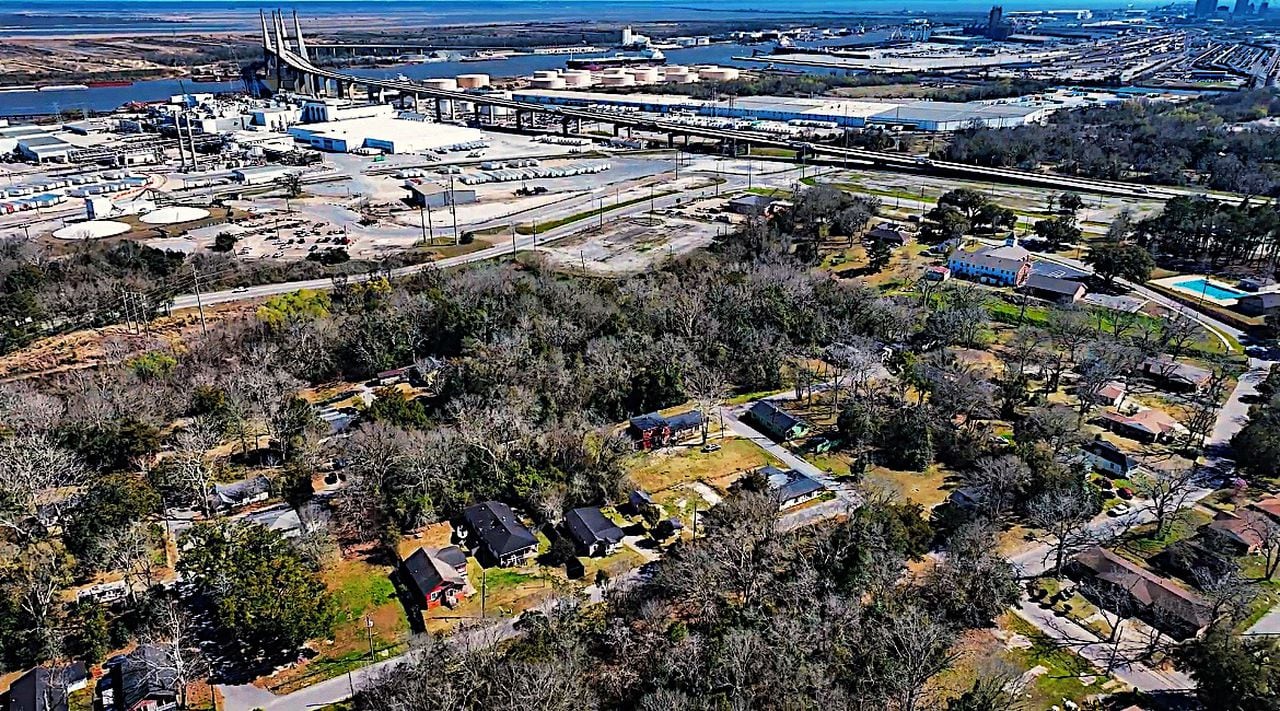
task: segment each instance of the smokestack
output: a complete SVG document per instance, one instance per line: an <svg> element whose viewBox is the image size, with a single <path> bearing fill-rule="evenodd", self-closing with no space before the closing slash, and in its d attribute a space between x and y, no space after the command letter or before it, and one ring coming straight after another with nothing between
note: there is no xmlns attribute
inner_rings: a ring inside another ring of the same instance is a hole
<svg viewBox="0 0 1280 711"><path fill-rule="evenodd" d="M194 131L190 114L187 114L187 132L192 162L192 169L194 170L198 169L198 156L194 139Z"/></svg>
<svg viewBox="0 0 1280 711"><path fill-rule="evenodd" d="M185 146L183 142L181 118L183 114L178 112L174 118L177 135L177 141L180 159L180 169L185 172L187 168L187 159L185 150Z"/></svg>

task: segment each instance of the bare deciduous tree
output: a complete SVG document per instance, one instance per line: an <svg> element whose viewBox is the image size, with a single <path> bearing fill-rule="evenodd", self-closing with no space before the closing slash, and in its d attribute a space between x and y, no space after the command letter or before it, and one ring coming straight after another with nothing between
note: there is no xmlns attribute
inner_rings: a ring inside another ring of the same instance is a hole
<svg viewBox="0 0 1280 711"><path fill-rule="evenodd" d="M1197 472L1194 467L1173 466L1142 470L1130 480L1139 498L1146 500L1142 508L1151 513L1154 519L1155 529L1152 534L1152 538L1158 538L1164 534L1173 514L1182 509L1196 489L1195 483Z"/></svg>
<svg viewBox="0 0 1280 711"><path fill-rule="evenodd" d="M152 683L163 688L170 684L175 692L178 709L187 709L191 684L207 676L209 665L199 646L194 623L182 608L174 601L168 601L159 608L149 628L142 636L142 643L151 646L153 653L141 656L147 678Z"/></svg>
<svg viewBox="0 0 1280 711"><path fill-rule="evenodd" d="M211 514L210 496L215 477L215 471L207 452L221 440L216 423L206 417L196 417L175 437L175 453L169 470L176 486L186 491L201 509L206 516Z"/></svg>
<svg viewBox="0 0 1280 711"><path fill-rule="evenodd" d="M0 526L9 530L21 540L28 540L41 526L59 522L65 511L76 504L80 487L87 482L88 471L73 453L59 445L50 435L34 434L0 439Z"/></svg>
<svg viewBox="0 0 1280 711"><path fill-rule="evenodd" d="M1084 491L1075 489L1048 491L1031 500L1028 506L1028 517L1032 524L1043 531L1050 538L1051 548L1049 552L1053 559L1053 576L1061 579L1063 567L1068 557L1095 544L1097 537L1086 525L1095 511L1095 504Z"/></svg>
<svg viewBox="0 0 1280 711"><path fill-rule="evenodd" d="M698 366L685 373L684 387L689 396L694 400L702 419L701 433L703 445L707 442L710 422L719 412L722 405L730 390L729 383L720 370L706 366Z"/></svg>

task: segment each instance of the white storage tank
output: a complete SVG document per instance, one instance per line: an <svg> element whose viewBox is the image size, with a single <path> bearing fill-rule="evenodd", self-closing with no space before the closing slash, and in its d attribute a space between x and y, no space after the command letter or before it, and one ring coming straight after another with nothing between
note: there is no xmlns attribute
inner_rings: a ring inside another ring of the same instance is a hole
<svg viewBox="0 0 1280 711"><path fill-rule="evenodd" d="M712 66L699 69L698 75L701 80L712 81L729 81L739 79L739 72L736 68Z"/></svg>
<svg viewBox="0 0 1280 711"><path fill-rule="evenodd" d="M664 80L670 81L678 77L688 76L690 73L689 67L678 65L669 65L661 68L661 72L663 76Z"/></svg>
<svg viewBox="0 0 1280 711"><path fill-rule="evenodd" d="M562 73L561 77L567 87L590 87L594 82L593 77L591 72L587 70L569 70Z"/></svg>
<svg viewBox="0 0 1280 711"><path fill-rule="evenodd" d="M603 86L614 87L631 86L635 86L635 79L633 75L619 72L621 73L606 73L600 76L600 84Z"/></svg>
<svg viewBox="0 0 1280 711"><path fill-rule="evenodd" d="M463 74L456 77L457 86L462 89L478 89L490 86L490 78L488 74Z"/></svg>
<svg viewBox="0 0 1280 711"><path fill-rule="evenodd" d="M632 71L635 83L639 85L648 84L653 84L657 82L659 78L658 68L646 67L637 68Z"/></svg>
<svg viewBox="0 0 1280 711"><path fill-rule="evenodd" d="M534 80L547 80L557 78L560 74L554 70L538 70L533 73L532 78Z"/></svg>
<svg viewBox="0 0 1280 711"><path fill-rule="evenodd" d="M530 88L541 90L562 90L566 88L566 82L561 78L557 76L551 77L536 77L530 80Z"/></svg>
<svg viewBox="0 0 1280 711"><path fill-rule="evenodd" d="M459 86L457 81L451 78L433 78L426 79L421 82L425 87L438 90L450 91L454 91L458 90Z"/></svg>

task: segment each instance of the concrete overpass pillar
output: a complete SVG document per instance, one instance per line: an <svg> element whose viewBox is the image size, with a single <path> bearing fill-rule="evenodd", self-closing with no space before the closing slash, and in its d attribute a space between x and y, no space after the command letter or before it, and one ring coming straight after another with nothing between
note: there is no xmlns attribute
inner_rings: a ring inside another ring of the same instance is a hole
<svg viewBox="0 0 1280 711"><path fill-rule="evenodd" d="M667 138L668 147L672 149L675 145L675 137L674 133L668 133Z"/></svg>
<svg viewBox="0 0 1280 711"><path fill-rule="evenodd" d="M515 115L515 126L517 131L524 131L524 122L525 112L517 108L514 113Z"/></svg>
<svg viewBox="0 0 1280 711"><path fill-rule="evenodd" d="M568 135L570 132L570 120L567 116L562 118L562 125L561 127L563 135Z"/></svg>
<svg viewBox="0 0 1280 711"><path fill-rule="evenodd" d="M443 119L443 107L442 109L443 100L438 98L433 101L434 106L435 120L440 123Z"/></svg>

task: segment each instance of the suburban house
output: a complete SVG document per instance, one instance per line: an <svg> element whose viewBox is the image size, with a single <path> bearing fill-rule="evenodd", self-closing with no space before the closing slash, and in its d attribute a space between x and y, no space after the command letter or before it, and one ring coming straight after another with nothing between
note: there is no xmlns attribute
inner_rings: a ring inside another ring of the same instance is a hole
<svg viewBox="0 0 1280 711"><path fill-rule="evenodd" d="M620 528L604 515L599 507L583 507L571 510L565 515L564 525L569 537L572 539L579 554L590 557L606 556L615 552L621 544L624 534Z"/></svg>
<svg viewBox="0 0 1280 711"><path fill-rule="evenodd" d="M984 498L982 491L976 487L962 487L954 488L949 494L947 500L950 505L961 510L966 510L977 509L982 505Z"/></svg>
<svg viewBox="0 0 1280 711"><path fill-rule="evenodd" d="M1022 286L1030 276L1032 261L1031 252L1017 244L1016 238L1011 237L1001 246L983 246L971 251L960 247L951 253L947 265L955 276L977 281L981 283L1005 286Z"/></svg>
<svg viewBox="0 0 1280 711"><path fill-rule="evenodd" d="M538 542L533 533L518 520L510 508L501 502L489 501L464 509L460 536L468 541L473 550L485 554L489 560L502 568L523 564L537 553Z"/></svg>
<svg viewBox="0 0 1280 711"><path fill-rule="evenodd" d="M646 508L656 505L651 495L646 491L641 489L637 489L630 492L628 496L628 503L632 511L637 515L641 515Z"/></svg>
<svg viewBox="0 0 1280 711"><path fill-rule="evenodd" d="M269 480L264 476L259 476L228 483L215 483L210 487L209 500L209 507L211 511L224 512L267 500L270 496L271 485Z"/></svg>
<svg viewBox="0 0 1280 711"><path fill-rule="evenodd" d="M1080 396L1088 400L1095 405L1118 407L1123 400L1127 392L1127 386L1124 382L1116 381L1111 381L1104 385L1094 394L1081 393Z"/></svg>
<svg viewBox="0 0 1280 711"><path fill-rule="evenodd" d="M785 441L806 436L811 430L810 425L798 418L790 414L771 401L767 400L759 400L747 411L747 417L772 437L781 441Z"/></svg>
<svg viewBox="0 0 1280 711"><path fill-rule="evenodd" d="M1096 438L1081 447L1085 459L1094 469L1114 477L1128 478L1141 465L1136 459L1121 450L1113 444L1100 438Z"/></svg>
<svg viewBox="0 0 1280 711"><path fill-rule="evenodd" d="M430 610L443 604L451 608L466 598L468 589L467 566L467 555L455 545L436 550L419 548L403 561L400 567L402 581L411 594L413 602L424 610Z"/></svg>
<svg viewBox="0 0 1280 711"><path fill-rule="evenodd" d="M1280 292L1271 292L1250 294L1239 298L1235 305L1236 310L1248 316L1265 316L1280 309Z"/></svg>
<svg viewBox="0 0 1280 711"><path fill-rule="evenodd" d="M1159 409L1147 408L1128 415L1112 411L1101 412L1098 421L1112 431L1122 436L1142 442L1149 443L1169 441L1185 430L1172 416Z"/></svg>
<svg viewBox="0 0 1280 711"><path fill-rule="evenodd" d="M1142 373L1155 383L1166 389L1185 392L1196 392L1205 386L1213 377L1213 373L1206 369L1179 362L1166 356L1150 357L1142 362L1141 369Z"/></svg>
<svg viewBox="0 0 1280 711"><path fill-rule="evenodd" d="M148 644L141 646L130 653L109 662L110 702L107 698L107 692L103 693L104 707L125 711L165 711L176 708L178 696L176 668L170 654L161 646Z"/></svg>
<svg viewBox="0 0 1280 711"><path fill-rule="evenodd" d="M83 662L75 662L65 666L57 667L38 666L30 670L12 682L8 690L0 700L0 707L8 711L68 711L68 695L86 688L88 678L87 668Z"/></svg>
<svg viewBox="0 0 1280 711"><path fill-rule="evenodd" d="M1077 302L1084 298L1087 290L1083 283L1067 279L1032 273L1028 276L1022 287L1024 291L1032 296L1059 304L1068 304Z"/></svg>
<svg viewBox="0 0 1280 711"><path fill-rule="evenodd" d="M1135 616L1174 638L1179 640L1197 636L1212 622L1212 609L1201 597L1154 573L1106 549L1096 546L1080 553L1067 564L1066 571L1071 577L1081 583L1081 594L1100 606L1126 616Z"/></svg>
<svg viewBox="0 0 1280 711"><path fill-rule="evenodd" d="M1261 519L1266 514L1247 508L1238 513L1222 511L1217 514L1211 522L1202 528L1201 534L1205 539L1229 548L1237 555L1249 555L1257 552L1264 542L1263 533L1266 529L1266 524Z"/></svg>
<svg viewBox="0 0 1280 711"><path fill-rule="evenodd" d="M877 225L866 233L867 241L874 242L882 242L890 245L893 247L901 247L908 243L910 237L908 233L897 225L891 223L885 222Z"/></svg>
<svg viewBox="0 0 1280 711"><path fill-rule="evenodd" d="M952 276L951 271L948 267L942 266L931 266L926 269L924 277L926 280L942 282L948 281Z"/></svg>
<svg viewBox="0 0 1280 711"><path fill-rule="evenodd" d="M244 516L245 521L256 523L280 534L286 538L295 538L302 533L303 525L297 510L287 504L283 503L250 513Z"/></svg>
<svg viewBox="0 0 1280 711"><path fill-rule="evenodd" d="M1257 511L1266 515L1279 525L1280 523L1280 496L1274 496L1255 502L1249 505L1250 509Z"/></svg>
<svg viewBox="0 0 1280 711"><path fill-rule="evenodd" d="M697 410L691 410L670 417L666 417L656 412L641 415L630 419L627 430L628 434L634 439L640 449L645 450L667 446L700 430L703 423L702 413Z"/></svg>
<svg viewBox="0 0 1280 711"><path fill-rule="evenodd" d="M783 470L770 465L758 470L768 479L768 484L778 500L780 510L784 510L818 498L826 489L824 485L816 480L796 470Z"/></svg>

